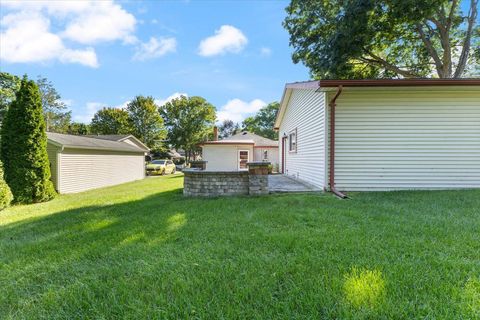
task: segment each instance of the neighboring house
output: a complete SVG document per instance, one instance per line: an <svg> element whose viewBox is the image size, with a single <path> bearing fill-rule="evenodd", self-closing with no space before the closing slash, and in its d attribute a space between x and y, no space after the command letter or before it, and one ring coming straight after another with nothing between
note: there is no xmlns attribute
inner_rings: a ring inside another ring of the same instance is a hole
<svg viewBox="0 0 480 320"><path fill-rule="evenodd" d="M279 158L281 172L319 187L336 190L351 191L418 189L441 189L480 188L480 79L407 79L403 80L324 80L286 84L275 126L278 131L281 150Z"/></svg>
<svg viewBox="0 0 480 320"><path fill-rule="evenodd" d="M202 159L206 161L206 169L213 171L230 171L247 170L247 162L258 161L264 161L271 162L274 168L278 167L278 142L249 132L244 131L222 140L207 141L202 144ZM215 132L215 137L218 135Z"/></svg>
<svg viewBox="0 0 480 320"><path fill-rule="evenodd" d="M51 168L52 180L56 190L60 193L74 193L97 188L114 185L145 178L145 154L150 150L133 136L124 136L115 138L111 136L77 136L47 132L47 150Z"/></svg>

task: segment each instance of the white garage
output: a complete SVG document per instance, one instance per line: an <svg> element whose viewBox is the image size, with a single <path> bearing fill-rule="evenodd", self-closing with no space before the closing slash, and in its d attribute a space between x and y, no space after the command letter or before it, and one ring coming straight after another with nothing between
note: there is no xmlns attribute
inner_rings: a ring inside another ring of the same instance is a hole
<svg viewBox="0 0 480 320"><path fill-rule="evenodd" d="M48 139L47 150L50 163L52 180L57 191L62 194L73 193L139 180L145 178L145 154L150 150L133 136L104 136L88 137L62 134L47 132Z"/></svg>

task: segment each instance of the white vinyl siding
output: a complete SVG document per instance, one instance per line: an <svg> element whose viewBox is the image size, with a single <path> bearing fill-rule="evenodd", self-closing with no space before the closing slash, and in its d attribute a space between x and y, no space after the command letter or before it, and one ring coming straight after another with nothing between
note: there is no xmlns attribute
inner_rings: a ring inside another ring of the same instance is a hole
<svg viewBox="0 0 480 320"><path fill-rule="evenodd" d="M139 153L107 151L76 149L65 149L59 154L60 164L59 173L60 177L58 191L61 193L72 193L119 184L144 178L145 174L145 170L144 153Z"/></svg>
<svg viewBox="0 0 480 320"><path fill-rule="evenodd" d="M267 151L267 157L266 161L270 162L275 170L278 170L279 153L279 149L276 147L255 147L254 150L254 154L253 161L264 161L264 152Z"/></svg>
<svg viewBox="0 0 480 320"><path fill-rule="evenodd" d="M296 129L296 152L289 152L289 139L286 140L285 149L286 147L285 155L286 161L285 174L304 181L321 188L325 188L325 93L306 89L295 89L292 93L288 102L279 130L280 151L279 151L280 171L282 166L282 137L289 134Z"/></svg>
<svg viewBox="0 0 480 320"><path fill-rule="evenodd" d="M47 143L47 152L49 160L51 175L51 180L53 183L56 190L58 190L58 170L57 155L59 151L60 148L50 143Z"/></svg>
<svg viewBox="0 0 480 320"><path fill-rule="evenodd" d="M204 145L202 148L202 159L207 161L206 166L206 170L215 171L238 171L239 161L239 150L249 150L249 161L252 161L253 153L253 145Z"/></svg>
<svg viewBox="0 0 480 320"><path fill-rule="evenodd" d="M337 189L349 191L424 189L480 188L480 91L450 91L446 88L438 88L433 91L414 91L406 89L401 91L344 91L337 101L335 180ZM300 141L303 135L299 132L299 148L303 147ZM303 115L297 114L293 118L298 119ZM317 121L313 126L323 125Z"/></svg>

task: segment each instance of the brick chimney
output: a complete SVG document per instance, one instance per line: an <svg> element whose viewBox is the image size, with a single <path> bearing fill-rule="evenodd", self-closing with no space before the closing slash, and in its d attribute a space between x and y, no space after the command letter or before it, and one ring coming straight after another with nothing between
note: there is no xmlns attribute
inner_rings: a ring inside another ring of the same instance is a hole
<svg viewBox="0 0 480 320"><path fill-rule="evenodd" d="M218 127L216 126L214 126L213 131L213 141L218 141Z"/></svg>

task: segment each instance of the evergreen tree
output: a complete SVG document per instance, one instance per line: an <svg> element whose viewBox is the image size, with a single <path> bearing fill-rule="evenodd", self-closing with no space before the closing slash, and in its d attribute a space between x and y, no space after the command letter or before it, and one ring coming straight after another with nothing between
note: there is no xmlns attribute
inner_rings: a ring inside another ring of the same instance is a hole
<svg viewBox="0 0 480 320"><path fill-rule="evenodd" d="M0 210L2 210L10 205L11 202L13 198L13 196L9 187L5 181L4 179L3 168L2 164L0 162Z"/></svg>
<svg viewBox="0 0 480 320"><path fill-rule="evenodd" d="M50 169L47 151L46 127L42 111L42 104L38 87L34 81L28 80L26 76L22 79L20 88L5 117L1 132L2 136L1 143L1 154L5 172L5 180L10 187L14 197L14 202L21 203L43 202L52 199L56 194L50 178Z"/></svg>

